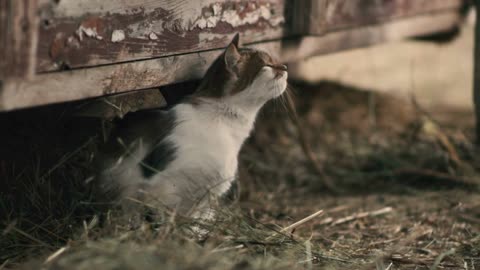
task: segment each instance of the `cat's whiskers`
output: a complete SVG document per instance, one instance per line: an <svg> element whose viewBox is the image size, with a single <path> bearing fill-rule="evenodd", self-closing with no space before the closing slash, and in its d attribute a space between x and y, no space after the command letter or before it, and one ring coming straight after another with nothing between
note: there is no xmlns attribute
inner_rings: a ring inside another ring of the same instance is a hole
<svg viewBox="0 0 480 270"><path fill-rule="evenodd" d="M298 117L293 96L295 95L295 89L291 84L287 84L287 87L283 96L283 101L285 105L285 108L290 118L293 119Z"/></svg>
<svg viewBox="0 0 480 270"><path fill-rule="evenodd" d="M279 99L279 102L283 110L288 111L287 105L285 101L286 90L285 91L278 99Z"/></svg>
<svg viewBox="0 0 480 270"><path fill-rule="evenodd" d="M281 107L281 100L278 100L282 98L281 97L280 95L278 98L274 98L273 101L273 109L275 113L277 109L280 105ZM274 84L274 91L277 92L279 91L279 87L278 84Z"/></svg>

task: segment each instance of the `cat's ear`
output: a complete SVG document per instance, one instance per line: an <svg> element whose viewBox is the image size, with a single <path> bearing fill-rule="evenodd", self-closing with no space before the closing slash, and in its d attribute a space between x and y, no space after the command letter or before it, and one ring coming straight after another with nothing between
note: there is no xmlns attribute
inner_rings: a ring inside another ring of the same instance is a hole
<svg viewBox="0 0 480 270"><path fill-rule="evenodd" d="M234 44L238 49L240 44L239 43L240 36L238 32L234 37L231 42L231 44Z"/></svg>
<svg viewBox="0 0 480 270"><path fill-rule="evenodd" d="M238 44L239 35L237 34L227 48L224 54L224 58L227 68L229 68L229 69L235 66L239 60L241 56L238 50L237 44Z"/></svg>

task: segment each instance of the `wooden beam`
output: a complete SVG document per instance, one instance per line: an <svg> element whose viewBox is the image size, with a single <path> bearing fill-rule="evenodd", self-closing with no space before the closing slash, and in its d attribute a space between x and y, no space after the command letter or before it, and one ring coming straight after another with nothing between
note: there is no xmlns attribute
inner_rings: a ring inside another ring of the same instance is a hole
<svg viewBox="0 0 480 270"><path fill-rule="evenodd" d="M159 89L155 88L156 89L148 89L140 91L136 91L133 93L125 93L111 96L107 96L91 100L87 100L78 106L76 116L90 117L94 117L107 119L122 118L127 113L136 111L140 109L148 109L164 107L168 105L165 99Z"/></svg>
<svg viewBox="0 0 480 270"><path fill-rule="evenodd" d="M457 9L458 11L464 5L464 1L460 0L400 0L378 1L354 0L306 0L304 1L298 1L293 8L293 28L296 34L321 35L326 33L374 24L378 24L398 19L444 11Z"/></svg>
<svg viewBox="0 0 480 270"><path fill-rule="evenodd" d="M459 24L461 17L459 13L454 11L422 15L375 25L368 25L361 27L332 32L327 33L321 36L309 36L301 38L297 40L287 40L282 43L281 59L283 59L287 62L293 62L313 56L331 53L354 48L360 48L380 43L401 40L406 38L425 35L431 33L446 31L455 28Z"/></svg>
<svg viewBox="0 0 480 270"><path fill-rule="evenodd" d="M480 21L479 17L480 11L480 0L475 0L474 2L477 16L476 17L475 29L474 62L474 84L473 93L475 110L476 124L476 134L475 136L477 144L480 145Z"/></svg>
<svg viewBox="0 0 480 270"><path fill-rule="evenodd" d="M326 30L324 16L325 16L327 1L321 0L305 0L303 1L299 1L295 3L292 8L293 19L292 20L292 32L298 35L318 35L323 34Z"/></svg>
<svg viewBox="0 0 480 270"><path fill-rule="evenodd" d="M6 52L9 40L8 38L9 26L8 19L11 1L0 1L0 57L5 60L5 52ZM0 81L6 77L7 68L8 66L6 61L0 61ZM1 84L0 86L0 91L1 89Z"/></svg>
<svg viewBox="0 0 480 270"><path fill-rule="evenodd" d="M36 57L36 53L38 42L38 25L39 19L37 13L37 8L38 0L1 0L0 5L0 80L8 78L19 78L17 79L31 78L35 73Z"/></svg>
<svg viewBox="0 0 480 270"><path fill-rule="evenodd" d="M77 70L40 74L30 81L8 80L4 82L4 89L0 99L0 111L9 110L57 102L62 102L149 88L200 78L216 57L222 53L223 49L166 57ZM315 55L324 54L347 49L371 45L377 43L440 31L444 31L456 26L460 19L459 12L453 11L434 13L386 23L378 25L372 25L330 33L323 36L263 42L251 46L267 51L285 62L294 62Z"/></svg>
<svg viewBox="0 0 480 270"><path fill-rule="evenodd" d="M466 3L464 1L454 0L392 0L384 1L346 0L338 0L334 1L324 0L320 0L326 2L323 8L325 8L324 24L328 31L344 29L360 25L368 25L381 23L395 20L401 18L406 18L419 15L424 15L447 10L451 11L456 9L460 12L460 8Z"/></svg>
<svg viewBox="0 0 480 270"><path fill-rule="evenodd" d="M54 71L139 60L220 48L225 47L236 33L241 33L243 43L249 43L282 38L287 35L284 28L285 0L244 0L240 1L192 0L175 1L167 0L132 0L128 1L106 0L64 0L60 1L51 1L41 7L42 20L39 43L37 72Z"/></svg>
<svg viewBox="0 0 480 270"><path fill-rule="evenodd" d="M376 24L395 19L458 8L462 5L463 0L402 0L376 1L354 0L312 0L298 1L276 0L241 0L227 1L205 0L187 0L181 1L159 0L155 1L143 0L120 1L114 0L64 0L60 1L47 1L40 6L39 11L42 16L38 54L37 72L55 71L118 63L220 48L226 46L236 32L242 33L242 43L255 43L268 40L280 39L291 35L319 35L329 32L372 24ZM293 18L289 18L288 12L293 12Z"/></svg>
<svg viewBox="0 0 480 270"><path fill-rule="evenodd" d="M167 57L105 66L93 68L41 74L37 75L33 80L24 81L14 80L8 80L4 82L3 94L0 98L0 110L8 110L36 105L77 100L85 98L94 97L156 87L195 78L201 77L210 63L220 54L220 50Z"/></svg>

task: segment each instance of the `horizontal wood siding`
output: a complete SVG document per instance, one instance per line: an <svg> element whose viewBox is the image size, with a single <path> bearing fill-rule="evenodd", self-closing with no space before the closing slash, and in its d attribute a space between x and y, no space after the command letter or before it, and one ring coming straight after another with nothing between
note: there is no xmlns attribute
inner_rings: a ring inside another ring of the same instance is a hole
<svg viewBox="0 0 480 270"><path fill-rule="evenodd" d="M37 75L33 80L8 81L5 86L3 99L0 95L0 111L55 102L76 100L89 97L93 97L161 86L184 81L201 78L213 61L222 53L223 49L195 53L110 65L99 67L41 74ZM250 45L251 46L268 52L286 62L293 62L316 55L329 53L347 49L366 46L381 42L398 39L450 29L458 24L460 17L458 12L444 12L439 14L425 15L378 25L374 25L330 33L323 36L313 36L294 39L265 42Z"/></svg>
<svg viewBox="0 0 480 270"><path fill-rule="evenodd" d="M108 64L166 56L225 47L237 32L242 34L242 42L248 43L281 38L287 34L284 30L284 0L214 1L210 0L186 0L178 1L160 0L156 1L142 0L119 1L115 0L61 0L56 4L48 3L42 7L42 24L40 28L40 41L38 51L37 72L51 71Z"/></svg>
<svg viewBox="0 0 480 270"><path fill-rule="evenodd" d="M329 31L348 28L350 27L378 23L393 20L399 18L404 18L429 13L433 13L441 11L459 9L463 5L463 1L453 0L378 0L373 1L367 0L338 0L336 1L327 1L325 16L326 26Z"/></svg>
<svg viewBox="0 0 480 270"><path fill-rule="evenodd" d="M295 29L303 34L320 35L330 32L372 24L376 24L393 20L398 19L455 9L459 10L465 3L465 1L459 0L310 0L306 1L298 1L297 6L294 12L296 19L292 20L297 23Z"/></svg>
<svg viewBox="0 0 480 270"><path fill-rule="evenodd" d="M315 55L370 45L381 42L449 30L457 26L461 20L460 9L467 1L461 0L306 0L302 1L278 0L155 0L0 0L0 106L0 111L4 111L38 105L76 100L156 87L203 77L205 71L237 32L241 34L241 43L268 51L284 62L293 62Z"/></svg>

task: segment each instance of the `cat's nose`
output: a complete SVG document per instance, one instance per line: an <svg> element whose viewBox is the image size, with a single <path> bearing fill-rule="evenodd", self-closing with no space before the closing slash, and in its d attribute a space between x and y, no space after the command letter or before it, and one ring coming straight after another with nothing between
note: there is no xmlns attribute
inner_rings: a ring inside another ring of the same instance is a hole
<svg viewBox="0 0 480 270"><path fill-rule="evenodd" d="M285 67L283 64L281 68L279 67L274 68L275 79L277 79L283 76L284 76L284 75L287 71L286 65Z"/></svg>
<svg viewBox="0 0 480 270"><path fill-rule="evenodd" d="M271 66L274 67L272 68L283 71L287 71L287 66L282 64L278 65Z"/></svg>

